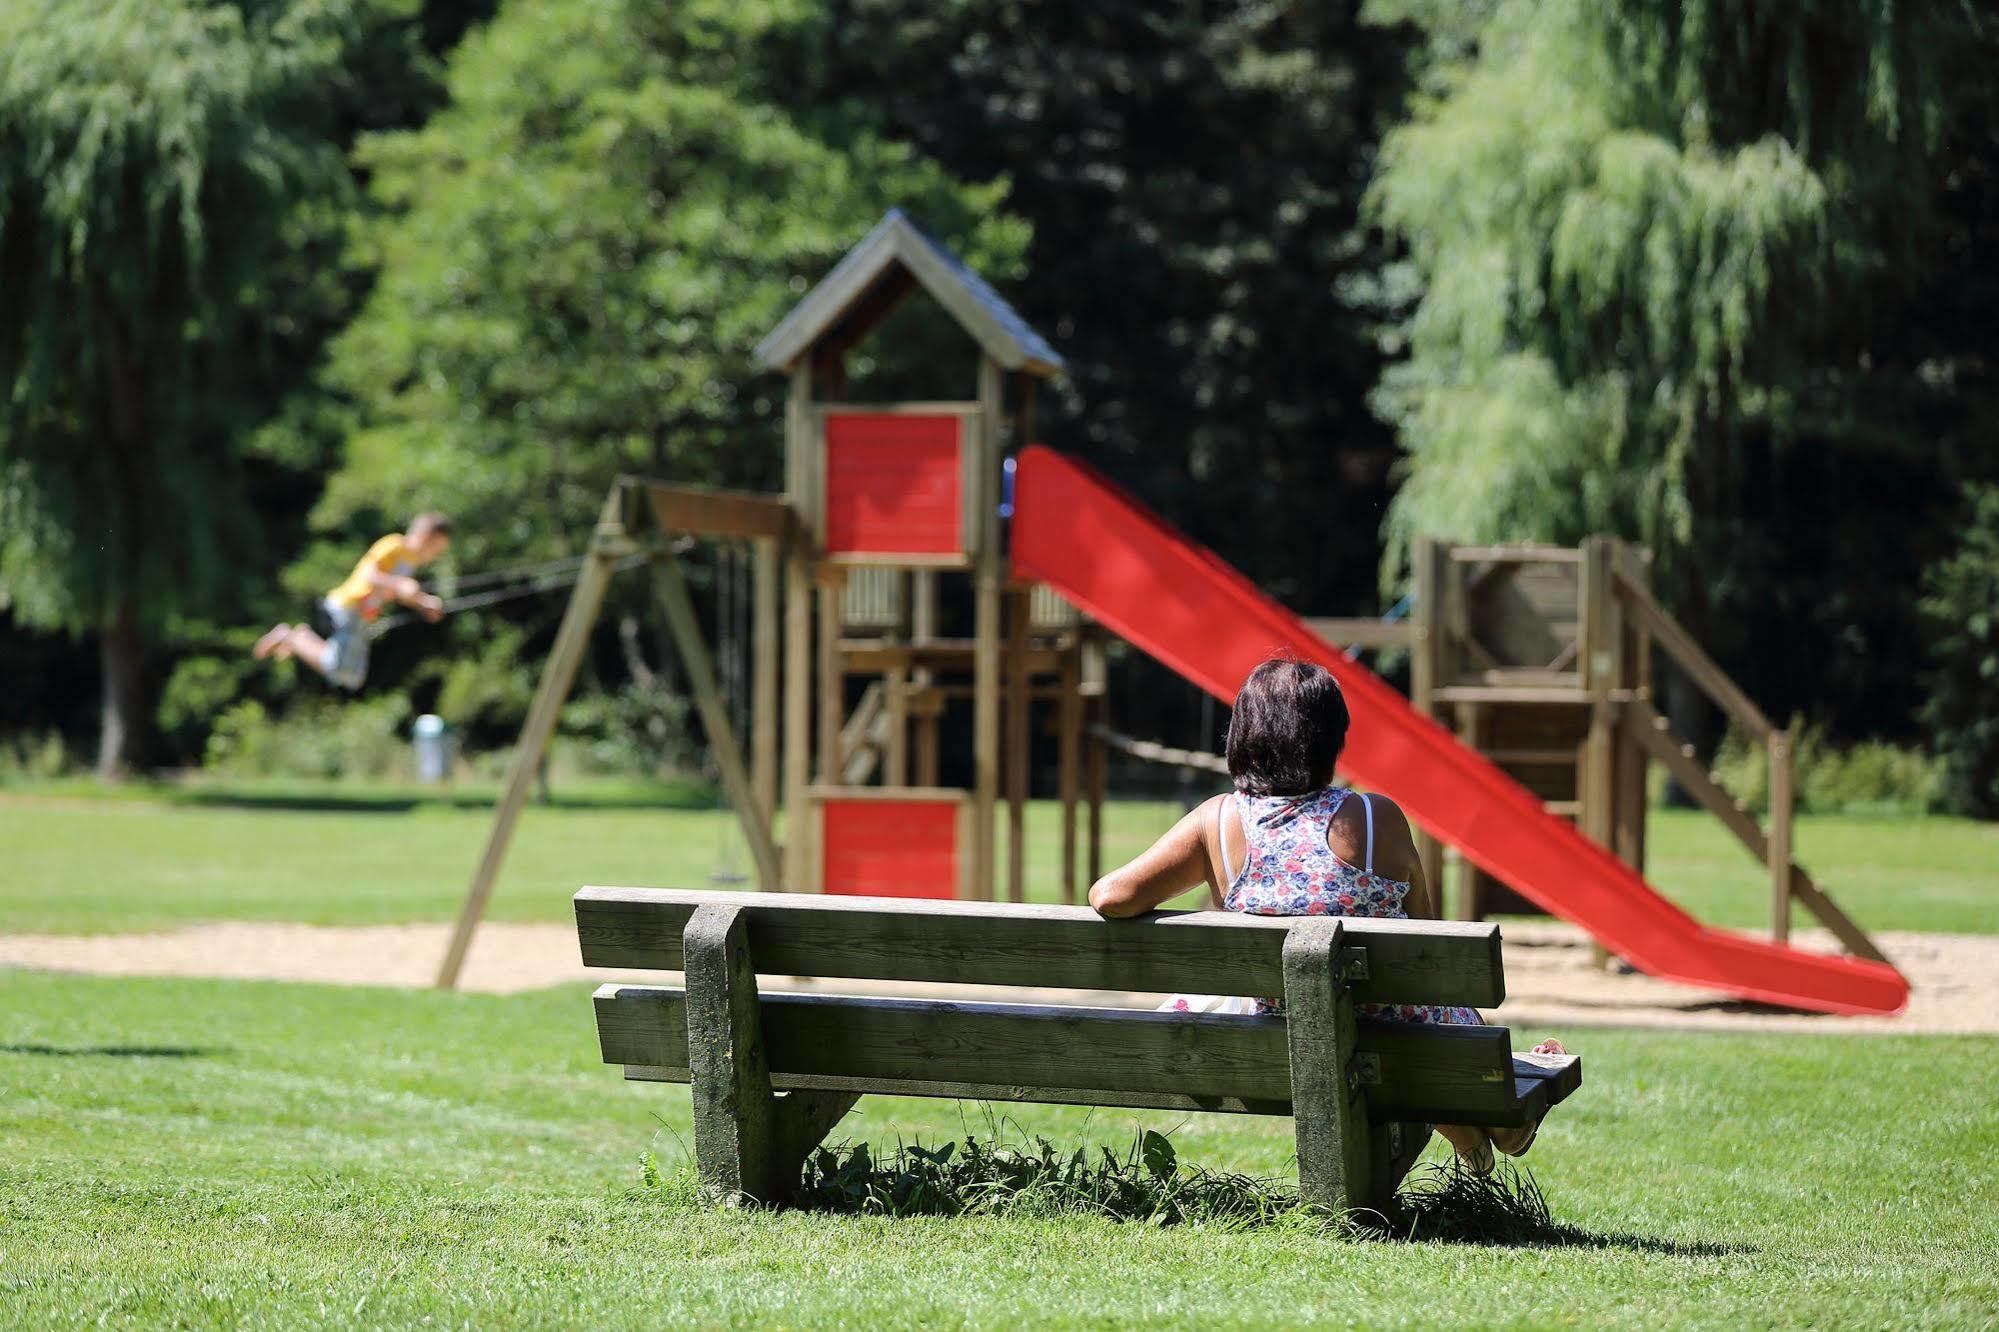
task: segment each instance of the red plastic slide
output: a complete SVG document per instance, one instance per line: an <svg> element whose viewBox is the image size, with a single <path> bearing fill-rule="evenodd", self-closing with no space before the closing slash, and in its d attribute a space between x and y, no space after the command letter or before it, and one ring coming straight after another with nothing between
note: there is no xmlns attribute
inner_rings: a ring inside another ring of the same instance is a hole
<svg viewBox="0 0 1999 1332"><path fill-rule="evenodd" d="M1020 454L1016 482L1011 555L1018 572L1048 584L1121 636L1226 703L1252 668L1273 654L1288 653L1324 666L1340 680L1355 717L1340 767L1352 780L1390 795L1423 827L1551 913L1581 926L1619 956L1649 974L1758 1001L1839 1014L1892 1014L1907 1003L1907 981L1890 966L1861 959L1813 954L1702 925L1485 759L1415 710L1385 682L1321 639L1254 584L1084 465L1035 445Z"/></svg>

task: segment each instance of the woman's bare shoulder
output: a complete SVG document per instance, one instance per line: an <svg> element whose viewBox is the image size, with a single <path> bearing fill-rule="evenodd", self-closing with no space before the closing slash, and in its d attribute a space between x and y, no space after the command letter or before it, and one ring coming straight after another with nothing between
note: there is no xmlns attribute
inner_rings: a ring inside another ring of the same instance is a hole
<svg viewBox="0 0 1999 1332"><path fill-rule="evenodd" d="M1397 803L1381 793L1369 792L1363 797L1358 793L1342 802L1329 821L1329 845L1334 852L1349 863L1358 866L1365 863L1368 819L1371 812L1374 832L1373 860L1376 869L1391 878L1406 879L1415 857L1414 839L1408 820Z"/></svg>

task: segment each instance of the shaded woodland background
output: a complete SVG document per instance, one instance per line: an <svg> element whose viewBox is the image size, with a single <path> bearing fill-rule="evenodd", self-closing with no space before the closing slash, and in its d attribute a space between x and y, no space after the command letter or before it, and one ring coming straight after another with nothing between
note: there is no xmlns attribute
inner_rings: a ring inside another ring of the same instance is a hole
<svg viewBox="0 0 1999 1332"><path fill-rule="evenodd" d="M1395 603L1413 536L1570 542L1601 529L1652 544L1670 605L1773 716L1805 718L1827 750L1869 741L1926 754L1937 804L1999 815L1999 273L1998 18L1970 3L1484 2L1066 4L1005 0L111 0L3 0L0 19L0 767L35 772L93 758L102 773L203 764L354 772L397 752L415 711L442 712L477 749L511 738L561 607L559 595L394 632L360 701L248 661L248 639L335 582L365 543L425 505L459 520L452 568L470 572L576 553L615 473L764 487L779 478L781 384L753 368L748 349L887 206L903 206L995 280L1068 357L1072 372L1042 414L1046 441L1089 458L1302 612L1372 615ZM638 592L608 620L563 728L578 754L613 772L687 763L694 746L658 640L618 629L643 610ZM1127 659L1113 705L1124 729L1211 747L1214 711ZM860 370L856 395L918 375L930 328L913 312Z"/></svg>

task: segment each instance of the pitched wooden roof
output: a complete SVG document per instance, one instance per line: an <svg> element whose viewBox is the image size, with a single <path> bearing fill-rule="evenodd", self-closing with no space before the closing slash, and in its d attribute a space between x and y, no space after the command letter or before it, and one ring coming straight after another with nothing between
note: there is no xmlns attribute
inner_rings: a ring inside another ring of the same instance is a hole
<svg viewBox="0 0 1999 1332"><path fill-rule="evenodd" d="M892 209L758 345L754 353L766 366L785 370L816 345L831 340L850 346L879 324L915 285L926 290L993 359L1005 368L1051 378L1064 370L1063 358L993 288L899 209Z"/></svg>

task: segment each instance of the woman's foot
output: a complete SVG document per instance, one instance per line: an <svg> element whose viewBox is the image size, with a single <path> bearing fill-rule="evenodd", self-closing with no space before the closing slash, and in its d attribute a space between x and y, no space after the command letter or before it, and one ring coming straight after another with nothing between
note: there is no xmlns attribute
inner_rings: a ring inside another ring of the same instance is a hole
<svg viewBox="0 0 1999 1332"><path fill-rule="evenodd" d="M1451 1144L1458 1160L1467 1171L1478 1176L1488 1176L1494 1168L1493 1142L1487 1130L1476 1126L1454 1125L1436 1125L1437 1132Z"/></svg>
<svg viewBox="0 0 1999 1332"><path fill-rule="evenodd" d="M294 628L290 623L282 623L275 626L259 639L253 648L253 656L258 660L268 659L287 645Z"/></svg>
<svg viewBox="0 0 1999 1332"><path fill-rule="evenodd" d="M1537 1134L1540 1123L1539 1119L1524 1127L1489 1129L1492 1145L1504 1154L1514 1157L1524 1156L1531 1147Z"/></svg>
<svg viewBox="0 0 1999 1332"><path fill-rule="evenodd" d="M1534 1143L1541 1121L1537 1121L1522 1127L1489 1130L1492 1145L1499 1151L1509 1156L1516 1157L1524 1156ZM1561 1041L1554 1038L1549 1038L1537 1044L1531 1052L1536 1055L1565 1056L1567 1052Z"/></svg>

